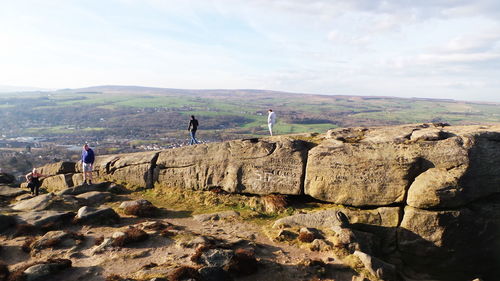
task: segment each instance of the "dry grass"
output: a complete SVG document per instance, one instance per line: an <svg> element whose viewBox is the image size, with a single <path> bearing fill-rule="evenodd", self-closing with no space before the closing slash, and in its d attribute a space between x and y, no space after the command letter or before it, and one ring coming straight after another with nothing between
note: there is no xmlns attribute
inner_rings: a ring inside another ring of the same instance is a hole
<svg viewBox="0 0 500 281"><path fill-rule="evenodd" d="M272 194L262 197L265 208L266 212L273 213L275 213L283 211L287 208L288 204L287 196L286 195L276 194Z"/></svg>
<svg viewBox="0 0 500 281"><path fill-rule="evenodd" d="M159 212L158 208L152 205L134 205L128 207L124 209L124 213L127 215L132 215L138 217L147 217L145 218L153 217L157 216Z"/></svg>
<svg viewBox="0 0 500 281"><path fill-rule="evenodd" d="M313 242L316 237L313 233L301 232L298 237L298 240L304 243L309 243Z"/></svg>
<svg viewBox="0 0 500 281"><path fill-rule="evenodd" d="M228 266L227 271L232 274L236 276L243 276L252 274L258 271L258 263L255 257L255 253L250 250L240 248L235 250L235 255Z"/></svg>
<svg viewBox="0 0 500 281"><path fill-rule="evenodd" d="M112 244L113 246L122 247L129 244L133 243L140 242L147 240L149 236L145 231L135 228L130 228L125 231L125 235L117 238L114 240Z"/></svg>
<svg viewBox="0 0 500 281"><path fill-rule="evenodd" d="M188 266L181 266L173 271L173 272L169 274L168 279L170 281L181 281L187 279L193 279L197 281L202 281L201 277L196 268Z"/></svg>
<svg viewBox="0 0 500 281"><path fill-rule="evenodd" d="M209 249L214 248L208 245L201 245L197 247L194 254L190 257L190 259L193 263L197 263L198 264L201 262L200 259L203 252Z"/></svg>

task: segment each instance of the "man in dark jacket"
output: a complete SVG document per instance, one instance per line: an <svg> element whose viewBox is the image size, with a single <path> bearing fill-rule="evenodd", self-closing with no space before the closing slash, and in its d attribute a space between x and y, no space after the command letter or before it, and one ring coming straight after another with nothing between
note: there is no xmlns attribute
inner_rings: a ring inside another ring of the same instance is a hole
<svg viewBox="0 0 500 281"><path fill-rule="evenodd" d="M191 118L190 123L189 121L188 131L190 131L190 135L191 139L189 144L191 145L199 143L195 137L196 132L199 124L197 119L194 118L196 117L192 115Z"/></svg>
<svg viewBox="0 0 500 281"><path fill-rule="evenodd" d="M82 161L83 177L83 182L85 185L88 179L88 184L92 184L92 175L93 165L95 158L93 150L87 145L89 144L85 144L83 147L81 161Z"/></svg>

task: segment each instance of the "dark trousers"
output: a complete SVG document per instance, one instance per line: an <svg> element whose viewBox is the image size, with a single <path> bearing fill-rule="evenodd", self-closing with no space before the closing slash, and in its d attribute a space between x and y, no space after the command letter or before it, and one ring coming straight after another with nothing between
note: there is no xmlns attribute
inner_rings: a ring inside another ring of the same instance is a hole
<svg viewBox="0 0 500 281"><path fill-rule="evenodd" d="M30 189L32 194L34 194L36 196L40 195L39 194L39 190L40 184L35 182L31 182L27 184Z"/></svg>

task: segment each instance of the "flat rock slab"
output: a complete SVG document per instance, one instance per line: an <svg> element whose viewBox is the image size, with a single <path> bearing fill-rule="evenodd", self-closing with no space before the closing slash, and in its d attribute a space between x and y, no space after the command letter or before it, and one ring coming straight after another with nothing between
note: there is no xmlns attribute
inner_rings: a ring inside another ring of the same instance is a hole
<svg viewBox="0 0 500 281"><path fill-rule="evenodd" d="M397 227L400 219L400 214L401 208L397 207L382 207L370 210L360 210L338 207L320 211L303 214L298 214L282 218L275 221L273 227L278 228L284 226L297 227L328 228L338 226L345 224L338 218L337 213L340 211L346 215L350 224L364 224L388 227Z"/></svg>
<svg viewBox="0 0 500 281"><path fill-rule="evenodd" d="M55 274L63 270L63 269L70 268L72 264L71 260L65 260L62 259L58 260L50 260L45 263L39 264L34 265L26 269L23 273L26 281L38 281L51 280L50 275Z"/></svg>
<svg viewBox="0 0 500 281"><path fill-rule="evenodd" d="M75 212L69 212L57 211L47 210L45 211L34 211L22 213L17 215L16 218L19 223L31 224L37 227L52 223L64 223L69 221L75 216Z"/></svg>
<svg viewBox="0 0 500 281"><path fill-rule="evenodd" d="M81 185L65 189L56 194L58 195L77 195L89 192L96 191L103 191L109 183L105 182L102 183L89 185Z"/></svg>
<svg viewBox="0 0 500 281"><path fill-rule="evenodd" d="M203 222L211 220L215 220L233 217L239 217L240 215L238 212L234 211L223 211L225 212L220 212L208 214L204 214L194 215L193 218L194 219L200 222Z"/></svg>
<svg viewBox="0 0 500 281"><path fill-rule="evenodd" d="M112 194L108 192L93 191L80 194L74 197L80 200L84 201L88 204L94 205L97 204L102 204L102 203L110 201L112 198Z"/></svg>
<svg viewBox="0 0 500 281"><path fill-rule="evenodd" d="M0 197L15 197L24 194L28 193L27 191L20 188L15 188L7 186L0 186Z"/></svg>
<svg viewBox="0 0 500 281"><path fill-rule="evenodd" d="M12 209L14 210L21 211L42 210L43 210L49 207L49 206L52 202L54 198L54 194L50 193L46 194L45 194L34 197L33 198L21 201L12 205Z"/></svg>
<svg viewBox="0 0 500 281"><path fill-rule="evenodd" d="M40 250L48 246L51 242L55 244L56 242L54 241L61 241L67 239L71 237L70 234L64 231L49 231L44 235L34 242L30 247L35 250Z"/></svg>

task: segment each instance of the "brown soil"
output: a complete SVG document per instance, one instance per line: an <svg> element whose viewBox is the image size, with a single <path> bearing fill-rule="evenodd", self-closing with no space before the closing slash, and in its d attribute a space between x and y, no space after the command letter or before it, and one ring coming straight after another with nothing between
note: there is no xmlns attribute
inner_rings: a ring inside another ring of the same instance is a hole
<svg viewBox="0 0 500 281"><path fill-rule="evenodd" d="M104 281L108 276L114 275L141 280L148 280L153 277L168 277L174 270L182 266L199 267L191 258L197 247L186 247L187 243L198 236L212 237L225 243L243 242L252 245L258 262L258 272L245 276L235 276L234 281L272 281L287 280L294 281L325 280L350 281L357 273L335 260L330 252L314 252L303 246L308 243L281 243L270 239L267 233L271 222L258 223L250 220L245 220L244 216L225 220L209 221L201 223L189 216L185 216L183 210L170 210L162 208L159 216L150 219L138 218L122 214L122 219L119 225L111 226L82 226L69 224L61 229L84 235L84 241L79 245L68 248L55 247L38 251L31 256L22 249L29 236L0 236L0 261L8 265L11 272L26 265L52 258L71 259L73 267L51 277L52 281L73 280ZM97 244L104 238L111 237L114 232L119 231L139 234L129 228L145 221L156 221L162 224L145 230L149 234L146 240L140 239L118 246L112 246L99 254L92 254ZM135 193L119 199L127 200L134 199L143 194ZM163 231L169 235L162 235Z"/></svg>

